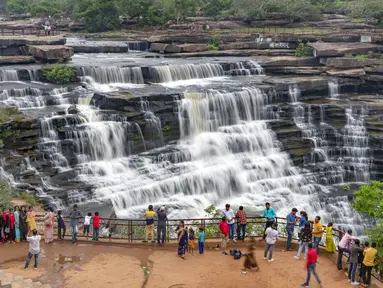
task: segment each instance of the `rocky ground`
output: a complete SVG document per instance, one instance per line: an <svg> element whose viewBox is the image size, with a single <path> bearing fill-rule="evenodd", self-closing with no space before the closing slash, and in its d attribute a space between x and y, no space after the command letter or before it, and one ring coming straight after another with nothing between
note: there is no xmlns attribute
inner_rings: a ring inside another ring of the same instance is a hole
<svg viewBox="0 0 383 288"><path fill-rule="evenodd" d="M84 242L77 245L72 245L67 242L56 242L50 245L42 244L42 250L39 269L35 270L30 269L26 270L22 269L27 249L26 244L4 246L0 248L2 255L0 262L2 270L7 273L37 280L52 287L71 287L79 285L90 288L103 287L145 287L149 288L188 287L248 287L293 288L297 287L305 281L304 260L297 261L293 257L296 252L282 252L283 247L277 247L274 257L275 261L269 264L262 259L263 243L258 244L257 258L260 264L260 272L249 272L245 275L241 274L243 260L235 260L231 257L224 257L216 250L207 248L205 255L187 255L186 260L179 259L176 253L176 246L172 245L161 247L155 245L141 246L143 245L134 246L96 245ZM330 288L350 287L344 272L336 269L333 258L323 252L319 258L318 273L323 283L323 287ZM245 246L238 244L230 244L229 249L240 246L242 251L246 251ZM314 280L310 287L317 287Z"/></svg>

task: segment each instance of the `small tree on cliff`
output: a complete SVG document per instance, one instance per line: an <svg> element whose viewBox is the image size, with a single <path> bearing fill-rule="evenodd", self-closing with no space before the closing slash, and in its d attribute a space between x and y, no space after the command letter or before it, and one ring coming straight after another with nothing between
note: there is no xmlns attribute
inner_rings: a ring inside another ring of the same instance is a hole
<svg viewBox="0 0 383 288"><path fill-rule="evenodd" d="M383 182L377 181L372 181L370 184L362 185L359 190L354 193L355 198L353 204L353 206L357 212L359 212L372 219L375 223L371 230L366 231L368 235L371 240L376 242L378 246L379 250L379 254L383 256Z"/></svg>
<svg viewBox="0 0 383 288"><path fill-rule="evenodd" d="M118 12L114 0L79 0L76 5L74 15L77 20L83 22L89 32L102 32L117 29L120 25Z"/></svg>

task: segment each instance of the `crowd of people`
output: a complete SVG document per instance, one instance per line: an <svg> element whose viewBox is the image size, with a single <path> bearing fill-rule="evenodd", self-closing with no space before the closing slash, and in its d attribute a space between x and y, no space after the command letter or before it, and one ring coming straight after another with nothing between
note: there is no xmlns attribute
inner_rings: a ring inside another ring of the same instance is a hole
<svg viewBox="0 0 383 288"><path fill-rule="evenodd" d="M338 258L337 263L338 269L342 270L344 252L348 257L348 280L353 285L359 285L361 281L365 286L371 283L371 274L377 252L377 246L374 242L370 244L366 241L362 246L360 240L352 235L352 230L348 230L336 247L333 237L333 224L329 223L324 229L320 216L316 216L312 222L305 211L300 211L299 217L297 208L293 208L286 218L286 224L285 228L287 233L286 250L292 252L292 242L295 229L298 225L298 250L295 259L299 260L304 249L303 257L306 261L307 277L306 282L301 286L308 287L312 273L321 285L321 281L316 272L316 261L319 250L319 245L325 232L325 244L327 253L335 253L338 249ZM38 264L39 244L41 237L37 231L36 214L32 206L27 210L25 206L16 206L12 209L3 209L0 218L0 237L2 243L16 243L28 240L30 246L25 268L27 268L32 257L36 260L34 265L36 269ZM219 227L221 235L221 252L223 256L227 256L227 246L228 242L244 241L246 236L247 216L243 206L240 206L236 214L229 204L225 204L225 209L221 210L222 217ZM204 226L198 227L196 232L192 227L188 227L181 220L176 230L178 243L178 255L184 259L187 253L194 254L196 240L198 244L198 250L200 254L204 254L205 238ZM84 216L78 209L77 205L74 205L72 211L68 214L72 238L72 243L76 244L80 219L83 219L83 236L88 237L91 232L93 241L99 241L100 225L100 216L98 212L93 215L89 212ZM145 220L145 238L144 242L148 242L150 236L151 243L155 243L155 219L157 223L157 244L164 244L166 238L167 212L163 206L154 211L154 207L150 205L144 214ZM274 261L273 254L279 234L275 210L266 202L264 212L256 217L266 219L262 241L266 241L263 259L270 263ZM54 225L57 218L58 239L63 240L66 233L66 226L61 210L55 215L53 209L49 208L43 219L44 223L44 241L48 244L54 241ZM255 254L256 246L253 236L244 263L244 269L260 269ZM357 278L357 269L360 270Z"/></svg>

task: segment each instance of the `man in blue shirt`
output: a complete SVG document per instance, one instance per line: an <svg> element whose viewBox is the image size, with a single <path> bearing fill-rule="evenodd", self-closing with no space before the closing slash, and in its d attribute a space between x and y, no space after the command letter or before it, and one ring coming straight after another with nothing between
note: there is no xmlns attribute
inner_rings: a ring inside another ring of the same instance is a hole
<svg viewBox="0 0 383 288"><path fill-rule="evenodd" d="M273 224L275 220L276 214L273 208L270 207L270 203L268 201L265 205L266 207L263 212L263 214L258 217L262 217L266 218L266 224L265 226L263 239L265 240L266 236L266 234L265 232L268 227L272 227Z"/></svg>
<svg viewBox="0 0 383 288"><path fill-rule="evenodd" d="M299 219L296 215L296 213L299 211L295 208L293 208L291 213L287 215L286 224L286 228L288 236L287 243L287 251L292 251L291 247L292 237L293 239L294 228L296 223Z"/></svg>

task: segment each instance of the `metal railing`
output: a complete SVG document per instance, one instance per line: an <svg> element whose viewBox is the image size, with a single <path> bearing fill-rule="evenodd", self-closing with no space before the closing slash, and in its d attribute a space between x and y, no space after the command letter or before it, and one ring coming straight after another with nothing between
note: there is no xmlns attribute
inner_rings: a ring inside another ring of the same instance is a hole
<svg viewBox="0 0 383 288"><path fill-rule="evenodd" d="M3 36L13 36L30 35L43 36L47 36L48 32L45 30L39 27L8 27L1 27L0 25L0 35ZM50 35L48 36L55 36L60 35L60 29L56 27L50 30Z"/></svg>
<svg viewBox="0 0 383 288"><path fill-rule="evenodd" d="M100 238L109 239L124 240L130 243L136 243L145 240L145 233L146 221L143 219L129 219L107 218L100 218ZM166 222L166 241L168 242L177 240L177 235L176 230L181 220L184 221L187 227L192 227L198 238L199 227L204 227L205 239L219 239L221 236L219 225L221 218L198 218L196 219L171 219ZM266 219L255 217L247 217L246 234L247 237L261 237L264 233ZM373 273L374 277L381 282L383 282L383 258L378 255L375 259L375 265ZM286 222L286 218L275 217L278 225L279 238L287 238ZM339 229L333 228L333 237L335 244L339 243L345 232ZM36 216L36 222L40 233L44 232L44 215L40 214ZM70 218L65 216L63 218L67 228L66 232L66 236L70 236ZM326 235L324 231L320 244L322 247L326 246ZM79 226L79 235L82 235L84 219L80 219ZM298 232L299 228L297 225L294 230L293 239L298 241ZM57 235L57 221L55 221L54 229ZM155 228L154 239L157 240L157 232ZM154 224L157 225L158 221L154 219ZM92 235L92 229L89 234Z"/></svg>

